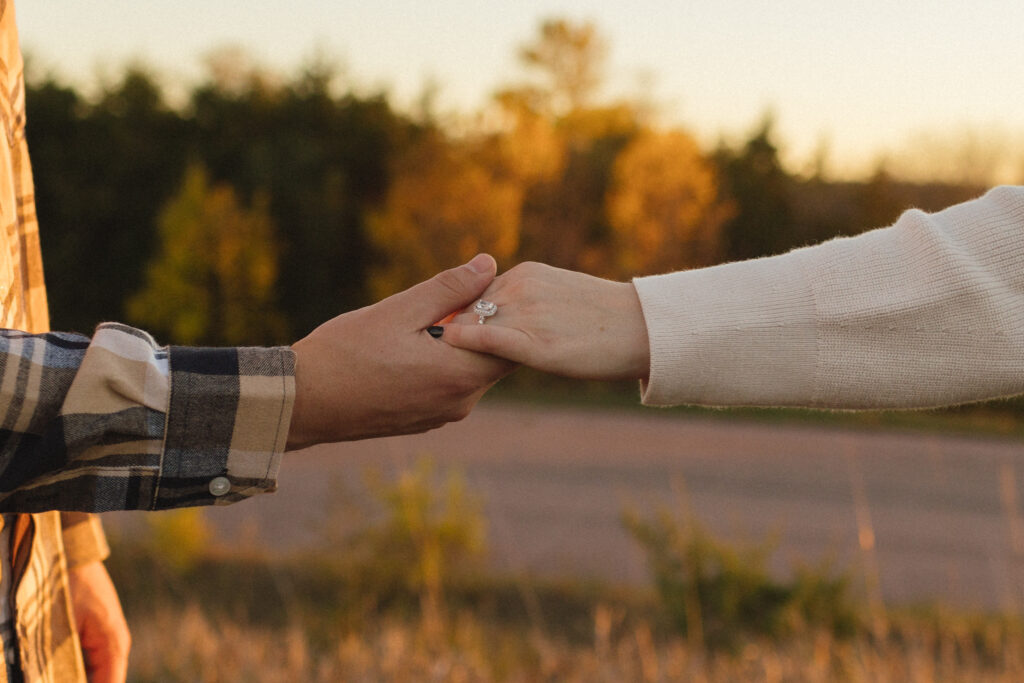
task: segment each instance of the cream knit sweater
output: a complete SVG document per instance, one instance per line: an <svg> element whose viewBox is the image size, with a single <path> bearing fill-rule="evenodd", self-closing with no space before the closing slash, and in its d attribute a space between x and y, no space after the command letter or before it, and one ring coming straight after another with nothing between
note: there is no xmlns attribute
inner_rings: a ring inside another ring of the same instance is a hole
<svg viewBox="0 0 1024 683"><path fill-rule="evenodd" d="M893 226L772 257L634 280L648 327L651 355L650 379L642 388L646 404L801 406L832 408L906 408L940 406L1024 393L1024 187L1001 187L983 197L930 215L916 210L905 212Z"/></svg>

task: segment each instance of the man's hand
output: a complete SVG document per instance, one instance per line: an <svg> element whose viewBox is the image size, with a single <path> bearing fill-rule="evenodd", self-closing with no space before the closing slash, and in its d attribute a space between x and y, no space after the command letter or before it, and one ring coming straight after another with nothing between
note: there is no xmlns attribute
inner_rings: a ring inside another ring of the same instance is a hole
<svg viewBox="0 0 1024 683"><path fill-rule="evenodd" d="M102 562L94 561L69 570L70 593L74 616L90 683L120 683L126 680L131 637L113 584Z"/></svg>
<svg viewBox="0 0 1024 683"><path fill-rule="evenodd" d="M477 299L495 277L496 265L492 257L481 254L467 264L438 274L433 278L371 306L347 313L326 322L292 347L296 355L296 397L287 444L288 450L316 444L426 431L465 417L486 390L515 366L511 363L450 346L428 334L426 328Z"/></svg>

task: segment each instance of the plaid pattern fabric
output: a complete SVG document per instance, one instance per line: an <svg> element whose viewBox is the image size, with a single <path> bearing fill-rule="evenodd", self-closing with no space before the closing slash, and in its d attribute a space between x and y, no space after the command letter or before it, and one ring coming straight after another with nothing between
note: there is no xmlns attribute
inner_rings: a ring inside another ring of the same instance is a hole
<svg viewBox="0 0 1024 683"><path fill-rule="evenodd" d="M36 335L0 329L0 414L0 499L0 511L32 512L54 510L100 511L163 508L229 503L276 488L276 476L287 435L293 389L293 354L288 348L160 348L147 333L119 324L101 324L91 340L85 336L59 333Z"/></svg>
<svg viewBox="0 0 1024 683"><path fill-rule="evenodd" d="M91 339L78 335L50 333L30 165L24 134L25 120L23 70L12 1L0 0L0 329L0 510L32 514L6 514L11 564L0 568L12 577L14 620L6 634L15 638L26 682L85 682L85 672L69 599L67 569L105 558L109 551L97 516L71 510L149 509L231 502L273 488L290 418L294 390L293 357L289 349L217 349L161 348L145 333L120 325L102 325ZM6 666L0 666L0 683L8 680Z"/></svg>

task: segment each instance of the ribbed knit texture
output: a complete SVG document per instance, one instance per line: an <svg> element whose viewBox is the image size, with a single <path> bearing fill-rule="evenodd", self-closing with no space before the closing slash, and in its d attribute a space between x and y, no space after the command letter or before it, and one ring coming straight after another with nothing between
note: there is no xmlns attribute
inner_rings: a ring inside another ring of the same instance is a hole
<svg viewBox="0 0 1024 683"><path fill-rule="evenodd" d="M1000 187L978 199L932 214L908 210L893 226L767 258L634 280L647 323L651 349L651 379L642 387L645 404L677 404L785 406L862 409L935 407L1024 393L1024 187Z"/></svg>

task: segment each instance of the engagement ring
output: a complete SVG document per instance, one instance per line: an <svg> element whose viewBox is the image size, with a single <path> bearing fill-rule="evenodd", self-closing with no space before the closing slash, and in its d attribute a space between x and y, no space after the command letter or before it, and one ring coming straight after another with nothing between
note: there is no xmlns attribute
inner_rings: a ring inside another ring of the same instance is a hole
<svg viewBox="0 0 1024 683"><path fill-rule="evenodd" d="M479 316L478 320L478 324L483 324L486 318L490 317L496 314L498 309L497 305L492 302L481 299L477 301L473 308L473 313Z"/></svg>

